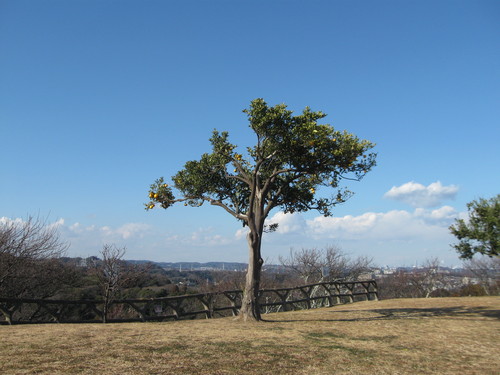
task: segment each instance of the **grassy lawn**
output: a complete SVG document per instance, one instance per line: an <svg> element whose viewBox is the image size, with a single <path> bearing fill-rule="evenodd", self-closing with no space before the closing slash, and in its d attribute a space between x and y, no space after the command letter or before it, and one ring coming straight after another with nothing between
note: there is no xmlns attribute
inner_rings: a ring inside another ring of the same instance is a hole
<svg viewBox="0 0 500 375"><path fill-rule="evenodd" d="M469 297L465 298L408 299L362 302L330 308L265 315L266 323L242 323L231 318L159 323L88 324L59 324L0 326L0 374L269 374L482 374L500 374L500 297Z"/></svg>

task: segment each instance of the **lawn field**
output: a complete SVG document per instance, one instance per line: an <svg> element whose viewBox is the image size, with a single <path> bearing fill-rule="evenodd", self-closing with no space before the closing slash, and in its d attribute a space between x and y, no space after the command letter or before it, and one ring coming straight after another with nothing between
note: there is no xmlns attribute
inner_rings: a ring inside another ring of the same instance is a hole
<svg viewBox="0 0 500 375"><path fill-rule="evenodd" d="M500 374L500 297L466 297L462 298L406 299L361 302L329 308L264 315L266 321L259 323L244 323L231 318L157 323L82 324L55 324L0 326L0 374L283 374L448 374L471 375Z"/></svg>

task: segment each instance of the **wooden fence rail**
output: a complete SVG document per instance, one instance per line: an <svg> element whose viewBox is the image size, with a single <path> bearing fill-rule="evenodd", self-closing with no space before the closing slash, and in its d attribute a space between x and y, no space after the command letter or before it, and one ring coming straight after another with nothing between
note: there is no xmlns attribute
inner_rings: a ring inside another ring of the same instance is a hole
<svg viewBox="0 0 500 375"><path fill-rule="evenodd" d="M236 315L241 307L242 291L238 290L157 298L112 300L109 305L109 309L106 322L145 321L157 321L187 319L194 319L200 317L209 318ZM264 289L260 291L259 302L262 313L307 309L330 306L364 300L378 300L377 283L373 280L366 281L338 282L326 282L290 288ZM100 300L64 300L42 299L17 299L0 297L0 311L4 319L0 324L55 322L59 323L76 322L97 322L105 320L103 311L104 301Z"/></svg>

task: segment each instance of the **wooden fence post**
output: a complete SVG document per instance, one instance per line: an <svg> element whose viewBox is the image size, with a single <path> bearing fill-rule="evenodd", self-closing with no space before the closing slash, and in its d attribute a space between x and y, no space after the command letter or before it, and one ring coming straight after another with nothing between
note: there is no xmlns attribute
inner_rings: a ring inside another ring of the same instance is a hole
<svg viewBox="0 0 500 375"><path fill-rule="evenodd" d="M116 305L120 304L129 308L118 311L117 320L137 320L136 314L129 315L133 311L138 314L141 321L145 321L153 319L180 319L186 316L194 316L204 314L206 318L213 318L216 312L230 310L234 317L239 312L242 290L215 293L142 299L116 300L111 303ZM332 306L343 302L352 303L357 296L362 296L369 300L379 300L376 280L354 281L342 282L338 281L305 285L292 288L266 289L261 291L260 298L266 298L266 311L288 311L303 307L309 308L327 305ZM18 322L36 321L75 322L74 316L67 316L68 309L73 315L77 310L84 314L79 316L78 322L87 321L104 320L104 311L98 307L103 305L104 301L98 300L80 300L16 299L0 297L0 312L4 318L4 323L11 324ZM167 314L167 310L159 309L162 314L149 316L149 306L156 303L171 310L173 314ZM23 305L36 305L35 311L31 308L23 310ZM196 310L199 302L203 305L203 310ZM70 306L79 307L76 309L70 308ZM88 314L91 310L95 314Z"/></svg>
<svg viewBox="0 0 500 375"><path fill-rule="evenodd" d="M123 302L130 306L134 310L138 313L140 318L142 322L146 321L146 314L145 307L141 309L141 308L134 303L130 301L125 301Z"/></svg>
<svg viewBox="0 0 500 375"><path fill-rule="evenodd" d="M20 307L22 303L18 302L19 303L13 303L11 307L9 307L7 303L3 304L4 303L0 304L0 311L4 315L6 322L10 325L14 324L12 318L15 311Z"/></svg>
<svg viewBox="0 0 500 375"><path fill-rule="evenodd" d="M299 289L302 293L305 296L307 309L311 309L311 293L312 287L299 287Z"/></svg>
<svg viewBox="0 0 500 375"><path fill-rule="evenodd" d="M331 284L326 284L326 283L322 285L327 295L328 306L330 307L334 306L334 296L330 288Z"/></svg>
<svg viewBox="0 0 500 375"><path fill-rule="evenodd" d="M344 284L347 289L348 290L347 295L349 302L349 303L353 303L354 302L353 293L354 284L352 283L344 283Z"/></svg>
<svg viewBox="0 0 500 375"><path fill-rule="evenodd" d="M378 289L376 281L373 280L369 283L372 285L373 289L372 293L371 291L372 298L373 300L378 301L379 297L378 296Z"/></svg>
<svg viewBox="0 0 500 375"><path fill-rule="evenodd" d="M238 311L237 304L236 302L239 294L239 292L229 291L231 292L223 292L223 295L229 299L231 306L232 314L233 316L237 316L238 315Z"/></svg>
<svg viewBox="0 0 500 375"><path fill-rule="evenodd" d="M340 294L340 284L336 282L334 282L333 285L335 289L335 296L336 304L340 304L341 303Z"/></svg>
<svg viewBox="0 0 500 375"><path fill-rule="evenodd" d="M202 304L205 310L205 315L207 320L208 319L213 318L213 303L212 294L208 293L203 296L198 296L196 297Z"/></svg>

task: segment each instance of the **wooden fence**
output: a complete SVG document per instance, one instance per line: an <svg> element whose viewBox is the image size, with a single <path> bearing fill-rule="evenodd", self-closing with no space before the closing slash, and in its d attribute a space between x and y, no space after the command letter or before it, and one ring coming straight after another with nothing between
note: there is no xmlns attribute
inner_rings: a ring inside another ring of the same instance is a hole
<svg viewBox="0 0 500 375"><path fill-rule="evenodd" d="M143 321L158 321L186 319L223 317L237 314L241 306L242 290L228 291L157 298L113 300L110 304L106 322ZM323 307L364 300L378 300L377 283L373 280L365 281L339 282L326 282L289 288L269 289L262 289L260 293L259 302L262 313L266 313ZM102 300L63 300L41 299L16 299L0 297L0 311L4 319L0 324L31 323L40 323L55 322L59 323L78 322L100 322L104 321Z"/></svg>

